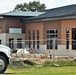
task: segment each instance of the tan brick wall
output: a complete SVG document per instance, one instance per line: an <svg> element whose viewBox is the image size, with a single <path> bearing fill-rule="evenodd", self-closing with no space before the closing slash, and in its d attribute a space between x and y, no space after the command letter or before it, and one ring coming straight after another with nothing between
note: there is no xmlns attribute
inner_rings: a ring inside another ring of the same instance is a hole
<svg viewBox="0 0 76 75"><path fill-rule="evenodd" d="M40 38L41 39L43 39L43 22L34 22L32 23L27 23L25 24L25 28L26 40L28 39L28 34L30 30L32 32L34 29L35 31L39 30Z"/></svg>
<svg viewBox="0 0 76 75"><path fill-rule="evenodd" d="M0 30L1 32L0 33L4 33L5 31L6 26L5 22L6 24L5 18L1 18L0 21Z"/></svg>
<svg viewBox="0 0 76 75"><path fill-rule="evenodd" d="M9 28L22 28L23 31L21 32L25 33L25 27L24 23L21 22L19 18L4 18L0 19L0 28L2 33L9 33Z"/></svg>
<svg viewBox="0 0 76 75"><path fill-rule="evenodd" d="M6 32L8 33L9 32L9 28L22 28L22 32L25 33L25 28L24 23L21 22L19 18L6 18Z"/></svg>
<svg viewBox="0 0 76 75"><path fill-rule="evenodd" d="M47 37L47 29L57 29L58 31L58 37L60 40L61 36L61 31L60 33L61 29L61 21L59 20L55 21L45 21L43 27L44 25L43 30L44 34L43 35L45 40Z"/></svg>
<svg viewBox="0 0 76 75"><path fill-rule="evenodd" d="M61 21L45 21L43 22L37 22L29 23L25 24L25 29L26 27L25 32L25 34L28 35L28 31L31 30L29 31L35 30L39 30L40 32L40 39L46 39L47 35L47 29L58 29L59 31L58 35L60 36L58 36L60 39L61 31L60 33L61 25ZM26 38L28 38L27 35Z"/></svg>
<svg viewBox="0 0 76 75"><path fill-rule="evenodd" d="M76 28L76 19L70 19L66 20L62 20L61 23L61 39L66 39L66 28L69 28L70 30L70 36L69 34L70 38L69 36L70 40L73 40L72 39L72 28ZM66 42L63 42L64 45ZM70 42L71 45L71 41L70 41Z"/></svg>
<svg viewBox="0 0 76 75"><path fill-rule="evenodd" d="M70 31L69 35L70 33L69 37L71 41L72 39L72 28L76 28L76 19L68 19L64 20L59 20L51 21L37 22L28 23L25 25L26 31L26 33L24 34L29 35L27 34L30 29L31 31L34 30L40 30L40 39L46 39L47 35L47 29L58 29L58 39L61 39L61 41L57 43L59 43L63 45L67 44L66 43L66 28L69 28L70 30ZM70 45L72 43L70 40ZM28 36L25 37L28 38Z"/></svg>

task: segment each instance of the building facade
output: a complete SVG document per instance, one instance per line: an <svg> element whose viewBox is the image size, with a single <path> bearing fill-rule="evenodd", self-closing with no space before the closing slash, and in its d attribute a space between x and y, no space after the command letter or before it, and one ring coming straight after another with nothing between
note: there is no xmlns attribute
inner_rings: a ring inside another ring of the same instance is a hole
<svg viewBox="0 0 76 75"><path fill-rule="evenodd" d="M23 48L22 41L23 40L25 40L25 23L23 21L24 17L25 19L29 18L42 14L43 12L42 13L38 12L27 12L29 11L24 12L18 11L14 11L16 12L11 12L0 14L0 44L3 44L8 46L13 49L19 48Z"/></svg>
<svg viewBox="0 0 76 75"><path fill-rule="evenodd" d="M27 20L27 22L25 22L25 29L26 27L25 31L27 36L26 35L26 40L31 40L31 42L28 42L28 45L31 45L28 47L31 47L35 49L37 53L48 53L53 54L53 52L57 55L61 55L72 56L76 56L76 18L75 11L76 13L75 9L76 5L71 5L73 6L68 6L54 9L46 11L46 13L44 13L44 14L34 18ZM39 37L37 40L38 35ZM30 35L30 39L29 37Z"/></svg>
<svg viewBox="0 0 76 75"><path fill-rule="evenodd" d="M23 23L21 22L19 18L12 17L14 18L1 18L0 21L0 43L3 44L4 44L10 47L11 46L9 42L14 41L12 40L16 40L20 41L25 39L25 31Z"/></svg>
<svg viewBox="0 0 76 75"><path fill-rule="evenodd" d="M9 43L7 45L12 48L22 48L23 47L22 42L24 39L24 46L27 47L32 48L37 53L48 53L52 54L55 53L57 55L67 55L73 57L71 56L76 56L76 5L69 5L71 6L66 6L53 9L46 10L43 12L25 12L27 13L21 12L16 13L18 12L16 12L11 14L11 12L6 14L1 14L0 23L0 44L7 44L3 42L5 42ZM15 41L15 39L17 43L15 44L13 41ZM12 40L12 43L10 43L11 41ZM12 47L11 46L12 44Z"/></svg>

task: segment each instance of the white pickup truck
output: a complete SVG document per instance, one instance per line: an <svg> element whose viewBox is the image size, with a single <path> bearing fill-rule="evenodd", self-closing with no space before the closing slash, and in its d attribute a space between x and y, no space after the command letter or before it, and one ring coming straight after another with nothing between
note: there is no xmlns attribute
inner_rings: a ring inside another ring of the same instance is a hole
<svg viewBox="0 0 76 75"><path fill-rule="evenodd" d="M9 66L9 61L11 58L11 49L8 47L4 45L0 45L0 74L4 73L6 71L8 64Z"/></svg>

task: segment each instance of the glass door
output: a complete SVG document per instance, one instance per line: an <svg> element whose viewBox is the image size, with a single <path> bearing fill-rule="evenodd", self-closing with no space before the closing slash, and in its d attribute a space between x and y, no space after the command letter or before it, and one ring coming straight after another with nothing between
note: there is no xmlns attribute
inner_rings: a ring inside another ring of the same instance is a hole
<svg viewBox="0 0 76 75"><path fill-rule="evenodd" d="M54 47L55 44L55 49L57 49L57 42L58 34L58 30L54 29L50 29L48 30L47 31L47 49L53 49ZM55 39L55 43L53 42Z"/></svg>

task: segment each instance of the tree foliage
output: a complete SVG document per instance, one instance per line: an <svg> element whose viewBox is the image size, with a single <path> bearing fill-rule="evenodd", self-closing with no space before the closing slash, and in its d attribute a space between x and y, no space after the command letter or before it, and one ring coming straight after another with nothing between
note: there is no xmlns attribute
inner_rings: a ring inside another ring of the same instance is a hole
<svg viewBox="0 0 76 75"><path fill-rule="evenodd" d="M32 1L34 2L25 3L21 4L23 3L20 4L17 4L14 9L15 12L15 10L22 11L40 11L45 10L46 7L45 4L40 4L40 2L38 1Z"/></svg>

